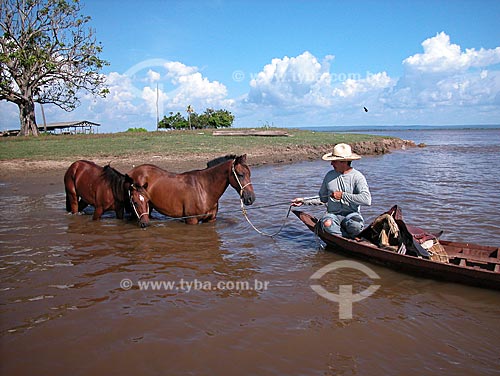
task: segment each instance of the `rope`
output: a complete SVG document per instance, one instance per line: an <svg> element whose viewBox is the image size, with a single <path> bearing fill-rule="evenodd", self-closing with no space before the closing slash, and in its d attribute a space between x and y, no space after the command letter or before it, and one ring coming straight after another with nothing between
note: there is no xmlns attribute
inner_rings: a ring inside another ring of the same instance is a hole
<svg viewBox="0 0 500 376"><path fill-rule="evenodd" d="M292 205L289 206L288 213L284 219L282 224L277 232L271 234L263 232L256 227L251 221L248 217L246 208L245 208L242 196L243 196L244 188L252 184L251 181L244 185L242 185L237 174L235 170L234 160L232 166L232 171L235 178L240 188L240 205L242 213L245 218L252 228L258 233L264 236L273 237L279 234L284 227L287 219L291 211Z"/></svg>
<svg viewBox="0 0 500 376"><path fill-rule="evenodd" d="M253 207L243 208L246 211L251 210L262 209L266 208L279 206L282 205L289 204L289 201L285 201L273 204L272 204ZM168 220L181 220L190 218L194 218L203 217L209 215L206 213L204 214L195 215L176 217L170 217L166 219ZM239 212L242 209L238 209L234 210L224 211L218 212L218 215L222 214L223 215ZM290 209L291 211L291 206Z"/></svg>
<svg viewBox="0 0 500 376"><path fill-rule="evenodd" d="M241 210L243 215L252 228L258 233L264 236L273 237L277 235L281 232L284 227L289 216L293 205L289 205L289 208L287 213L279 229L275 232L271 234L263 232L263 231L258 229L251 221L248 217L247 213L247 209L245 207L242 199L240 199ZM271 206L275 206L277 205L273 205Z"/></svg>

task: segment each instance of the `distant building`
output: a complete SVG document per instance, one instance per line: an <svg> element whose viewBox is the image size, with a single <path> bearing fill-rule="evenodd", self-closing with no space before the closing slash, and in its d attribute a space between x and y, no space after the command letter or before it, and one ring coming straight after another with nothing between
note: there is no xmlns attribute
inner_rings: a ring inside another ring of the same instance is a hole
<svg viewBox="0 0 500 376"><path fill-rule="evenodd" d="M84 134L89 134L98 133L98 128L100 124L84 120L82 121L74 121L54 123L47 124L46 126L38 126L39 132L48 132L54 134L75 134L79 133ZM20 130L11 130L1 131L0 134L2 136L16 136Z"/></svg>

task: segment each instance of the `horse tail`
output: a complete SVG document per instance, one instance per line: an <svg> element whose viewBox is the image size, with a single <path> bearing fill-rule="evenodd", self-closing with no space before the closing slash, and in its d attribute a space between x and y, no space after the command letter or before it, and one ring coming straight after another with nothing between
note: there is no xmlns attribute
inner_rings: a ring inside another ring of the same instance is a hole
<svg viewBox="0 0 500 376"><path fill-rule="evenodd" d="M72 203L77 201L77 197L75 177L76 162L69 167L64 176L64 180L66 196L66 211L72 212Z"/></svg>

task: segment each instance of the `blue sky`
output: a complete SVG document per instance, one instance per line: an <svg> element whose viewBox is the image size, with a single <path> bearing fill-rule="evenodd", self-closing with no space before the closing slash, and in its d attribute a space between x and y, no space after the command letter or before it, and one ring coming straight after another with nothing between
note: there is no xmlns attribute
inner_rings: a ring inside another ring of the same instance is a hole
<svg viewBox="0 0 500 376"><path fill-rule="evenodd" d="M160 116L179 111L184 114L188 104L201 114L207 107L228 109L236 116L235 126L247 127L268 124L279 126L500 124L500 1L230 1L80 0L105 50L101 57L111 62L104 70L111 93L106 99L95 99L83 94L81 106L70 114L50 105L45 110L48 122L83 119L102 123L101 131L120 131L132 127L156 128L156 87L160 98ZM17 106L0 101L1 128L18 128Z"/></svg>

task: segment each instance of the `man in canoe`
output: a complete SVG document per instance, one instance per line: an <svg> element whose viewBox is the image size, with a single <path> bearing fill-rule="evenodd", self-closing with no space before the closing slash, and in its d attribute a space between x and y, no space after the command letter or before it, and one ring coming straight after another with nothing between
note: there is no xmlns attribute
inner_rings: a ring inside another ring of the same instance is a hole
<svg viewBox="0 0 500 376"><path fill-rule="evenodd" d="M356 237L363 229L364 225L364 220L360 213L360 207L364 205L368 206L371 205L371 195L366 179L362 173L351 166L351 161L361 159L361 156L353 153L350 146L344 143L340 143L334 146L333 152L323 155L322 159L326 161L331 161L331 164L334 169L328 172L325 176L319 192L319 196L307 198L295 198L292 202L293 206L326 204L327 211L320 221L324 231L336 235L352 238Z"/></svg>

